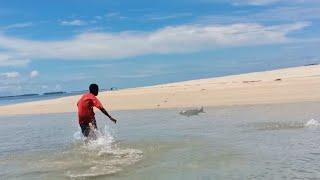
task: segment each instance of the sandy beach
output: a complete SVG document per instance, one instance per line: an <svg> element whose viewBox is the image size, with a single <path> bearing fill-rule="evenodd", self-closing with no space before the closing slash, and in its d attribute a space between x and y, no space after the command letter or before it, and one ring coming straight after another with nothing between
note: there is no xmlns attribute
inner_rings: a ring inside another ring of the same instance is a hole
<svg viewBox="0 0 320 180"><path fill-rule="evenodd" d="M261 72L257 72L245 74L195 80L160 85L103 92L98 95L100 99L107 109L112 111L117 110L151 109L162 108L187 108L205 106L203 107L260 104L286 103L295 102L299 102L320 101L320 65L312 65ZM1 116L58 113L72 112L76 111L76 103L80 96L71 96L55 99L1 106L0 111Z"/></svg>

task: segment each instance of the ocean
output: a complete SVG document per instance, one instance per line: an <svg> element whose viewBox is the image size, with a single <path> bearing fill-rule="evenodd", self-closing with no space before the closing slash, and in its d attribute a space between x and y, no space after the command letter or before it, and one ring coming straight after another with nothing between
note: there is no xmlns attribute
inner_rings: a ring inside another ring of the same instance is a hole
<svg viewBox="0 0 320 180"><path fill-rule="evenodd" d="M53 99L70 96L78 95L82 94L87 91L81 91L77 92L63 92L43 94L26 94L22 95L6 96L0 96L0 106L5 105L7 105L21 103L36 101L46 100Z"/></svg>
<svg viewBox="0 0 320 180"><path fill-rule="evenodd" d="M75 113L71 113L6 117L0 117L1 124L0 129L0 179L123 179L219 179L320 179L320 103L310 102L287 104L234 106L224 107L204 107L205 112L195 116L186 117L178 113L184 108L124 111L116 111L110 113L118 119L118 123L114 124L97 112L97 121L100 133L98 140L85 144L81 136Z"/></svg>

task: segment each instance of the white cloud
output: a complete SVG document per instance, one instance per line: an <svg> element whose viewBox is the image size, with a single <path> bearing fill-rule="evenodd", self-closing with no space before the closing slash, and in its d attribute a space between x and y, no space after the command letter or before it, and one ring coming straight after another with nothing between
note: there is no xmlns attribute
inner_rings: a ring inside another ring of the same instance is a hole
<svg viewBox="0 0 320 180"><path fill-rule="evenodd" d="M39 72L35 70L34 70L30 72L30 78L34 78L38 76L39 76Z"/></svg>
<svg viewBox="0 0 320 180"><path fill-rule="evenodd" d="M293 6L291 7L283 7L273 8L253 15L254 20L255 19L260 19L266 21L304 21L319 20L320 18L320 7L314 6L316 7L305 7Z"/></svg>
<svg viewBox="0 0 320 180"><path fill-rule="evenodd" d="M19 23L8 25L2 28L0 28L1 29L6 29L4 30L13 29L22 28L29 27L33 26L33 23L31 22L26 22L22 23Z"/></svg>
<svg viewBox="0 0 320 180"><path fill-rule="evenodd" d="M261 6L270 5L282 3L283 4L291 5L298 4L318 4L320 3L319 0L230 0L233 5L244 5ZM207 0L209 1L211 0Z"/></svg>
<svg viewBox="0 0 320 180"><path fill-rule="evenodd" d="M165 20L174 19L185 17L189 17L192 16L192 13L175 13L177 14L161 15L156 15L154 14L146 15L146 17L148 20L155 21Z"/></svg>
<svg viewBox="0 0 320 180"><path fill-rule="evenodd" d="M226 15L222 15L204 16L199 18L197 22L204 23L235 23L240 22L244 23L257 22L263 23L270 22L274 23L277 22L283 22L281 23L288 22L293 22L316 21L320 19L320 7L306 7L293 6L289 7L277 7L257 12L254 13L249 11L245 11L235 12L232 14Z"/></svg>
<svg viewBox="0 0 320 180"><path fill-rule="evenodd" d="M241 5L245 4L257 6L272 4L278 2L282 1L280 0L236 0L232 3L235 5Z"/></svg>
<svg viewBox="0 0 320 180"><path fill-rule="evenodd" d="M0 52L0 67L9 66L23 66L29 63L30 61L29 59L25 58L20 58L16 55L2 54Z"/></svg>
<svg viewBox="0 0 320 180"><path fill-rule="evenodd" d="M109 17L115 17L119 16L119 13L115 12L110 12L112 13L108 13L104 16Z"/></svg>
<svg viewBox="0 0 320 180"><path fill-rule="evenodd" d="M83 33L71 39L56 41L44 41L28 40L10 37L0 34L0 47L21 56L34 59L86 59L101 59L122 58L150 54L188 53L204 50L210 50L227 47L256 45L280 43L286 43L293 40L287 36L291 32L302 29L310 24L301 21L300 23L287 24L271 26L266 26L254 23L225 25L186 25L163 28L152 32L129 32L131 31L116 33Z"/></svg>
<svg viewBox="0 0 320 180"><path fill-rule="evenodd" d="M64 20L66 21L61 21L60 24L66 26L80 26L87 25L87 22L82 20L77 19L75 20L68 21Z"/></svg>
<svg viewBox="0 0 320 180"><path fill-rule="evenodd" d="M94 19L99 20L100 20L104 17L100 16L95 16Z"/></svg>
<svg viewBox="0 0 320 180"><path fill-rule="evenodd" d="M41 89L48 89L48 85L41 85Z"/></svg>
<svg viewBox="0 0 320 180"><path fill-rule="evenodd" d="M54 90L55 91L61 91L62 90L62 86L60 84L56 84Z"/></svg>
<svg viewBox="0 0 320 180"><path fill-rule="evenodd" d="M113 19L111 18L119 20L127 19L129 17L123 16L119 13L117 12L111 12L109 13L108 13L104 16L108 19Z"/></svg>
<svg viewBox="0 0 320 180"><path fill-rule="evenodd" d="M0 75L6 78L16 78L20 77L20 73L18 72L4 72L6 73L1 73Z"/></svg>
<svg viewBox="0 0 320 180"><path fill-rule="evenodd" d="M4 72L0 73L0 96L4 95L8 95L17 94L21 89L21 77L20 73L15 71L10 71L12 72Z"/></svg>

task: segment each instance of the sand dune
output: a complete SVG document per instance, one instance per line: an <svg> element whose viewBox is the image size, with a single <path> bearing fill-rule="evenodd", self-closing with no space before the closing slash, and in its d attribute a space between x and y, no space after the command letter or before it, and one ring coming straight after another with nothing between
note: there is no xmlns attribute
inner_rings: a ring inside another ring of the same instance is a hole
<svg viewBox="0 0 320 180"><path fill-rule="evenodd" d="M175 108L209 106L222 106L239 105L258 104L281 103L312 101L320 101L320 65L313 65L269 71L213 78L194 80L153 86L127 89L117 91L105 92L99 94L100 99L108 110L122 110L143 109L166 108ZM76 102L80 96L70 96L56 99L2 106L0 108L0 115L36 114L55 113L72 112L76 111Z"/></svg>

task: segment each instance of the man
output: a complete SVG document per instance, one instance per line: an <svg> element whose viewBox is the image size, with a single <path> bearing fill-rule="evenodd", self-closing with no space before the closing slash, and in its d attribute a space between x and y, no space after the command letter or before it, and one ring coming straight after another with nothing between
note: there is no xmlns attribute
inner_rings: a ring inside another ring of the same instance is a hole
<svg viewBox="0 0 320 180"><path fill-rule="evenodd" d="M117 120L110 116L106 110L104 108L101 103L96 96L98 95L99 89L98 85L96 84L91 84L89 87L89 93L85 93L79 100L77 104L78 108L78 112L79 124L81 128L82 134L86 137L90 136L89 135L91 130L96 129L97 129L97 126L95 118L95 114L93 110L93 107L100 109L102 113L103 113L110 118L109 119L115 123L117 122Z"/></svg>

